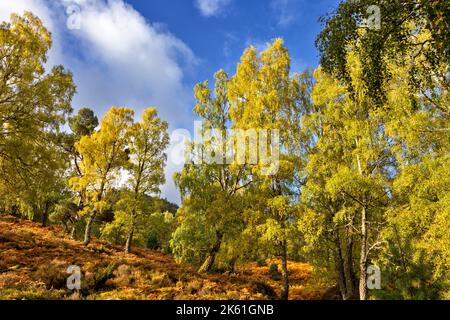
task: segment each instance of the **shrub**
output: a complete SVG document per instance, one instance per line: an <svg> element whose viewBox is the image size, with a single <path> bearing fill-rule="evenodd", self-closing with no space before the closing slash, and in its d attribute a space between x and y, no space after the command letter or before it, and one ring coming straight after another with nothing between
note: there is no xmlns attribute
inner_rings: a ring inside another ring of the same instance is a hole
<svg viewBox="0 0 450 320"><path fill-rule="evenodd" d="M276 263L272 263L269 267L269 274L272 279L278 281L276 280L280 280L281 276L281 275L278 269L278 265Z"/></svg>
<svg viewBox="0 0 450 320"><path fill-rule="evenodd" d="M82 286L81 291L83 296L86 296L97 291L99 291L104 288L107 281L113 277L113 273L116 268L116 264L111 263L104 267L100 267L96 269L91 277L86 276L84 281L82 281Z"/></svg>
<svg viewBox="0 0 450 320"><path fill-rule="evenodd" d="M277 296L273 288L269 285L261 281L254 281L253 283L252 281L251 288L253 293L258 294L258 293L262 294L270 299L275 299Z"/></svg>
<svg viewBox="0 0 450 320"><path fill-rule="evenodd" d="M67 263L54 259L51 263L47 265L47 264L39 266L36 272L34 273L33 278L35 280L42 281L45 285L46 289L65 289L67 280L68 274L66 273Z"/></svg>
<svg viewBox="0 0 450 320"><path fill-rule="evenodd" d="M152 284L158 287L159 288L168 287L174 284L172 280L166 273L157 271L152 274L151 279Z"/></svg>

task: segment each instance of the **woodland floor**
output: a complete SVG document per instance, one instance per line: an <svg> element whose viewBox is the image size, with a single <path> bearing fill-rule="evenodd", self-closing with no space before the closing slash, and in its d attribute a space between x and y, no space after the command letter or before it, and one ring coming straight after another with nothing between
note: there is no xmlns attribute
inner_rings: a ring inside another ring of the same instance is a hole
<svg viewBox="0 0 450 320"><path fill-rule="evenodd" d="M43 227L39 224L9 216L1 216L0 221L0 299L145 299L149 300L170 299L278 299L280 292L280 281L272 279L269 273L269 265L275 261L267 261L266 266L257 266L255 262L240 266L235 273L199 275L189 266L177 264L170 255L147 249L133 248L133 253L128 255L123 252L123 248L95 240L87 247L76 241L69 239L59 226ZM288 266L291 284L290 299L335 299L334 290L318 283L312 276L312 267L306 263L289 262ZM79 265L82 271L81 290L72 292L66 288L66 280L69 275L66 271L69 265Z"/></svg>

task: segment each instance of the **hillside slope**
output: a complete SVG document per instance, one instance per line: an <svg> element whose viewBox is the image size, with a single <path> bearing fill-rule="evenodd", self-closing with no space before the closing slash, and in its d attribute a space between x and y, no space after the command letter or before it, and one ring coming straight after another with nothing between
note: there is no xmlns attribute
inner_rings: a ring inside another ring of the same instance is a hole
<svg viewBox="0 0 450 320"><path fill-rule="evenodd" d="M38 224L3 215L0 219L0 299L217 299L276 299L279 295L279 283L270 277L267 266L258 267L254 263L243 266L234 274L199 275L191 267L175 263L171 256L147 249L134 248L132 254L124 255L122 248L99 241L95 241L87 247L65 236L58 226L42 227ZM291 299L324 299L325 289L314 289L309 285L312 269L308 264L290 262L289 267L291 274ZM82 270L81 291L71 291L66 288L66 280L69 275L66 271L69 265L78 265Z"/></svg>

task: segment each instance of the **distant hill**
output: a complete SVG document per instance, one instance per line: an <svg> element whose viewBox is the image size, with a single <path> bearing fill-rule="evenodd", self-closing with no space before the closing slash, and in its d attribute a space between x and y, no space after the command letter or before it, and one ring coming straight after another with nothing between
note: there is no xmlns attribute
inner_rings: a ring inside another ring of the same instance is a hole
<svg viewBox="0 0 450 320"><path fill-rule="evenodd" d="M175 215L179 207L178 205L169 201L165 198L164 199L160 199L160 200L162 203L162 210L160 211L166 211L171 213Z"/></svg>

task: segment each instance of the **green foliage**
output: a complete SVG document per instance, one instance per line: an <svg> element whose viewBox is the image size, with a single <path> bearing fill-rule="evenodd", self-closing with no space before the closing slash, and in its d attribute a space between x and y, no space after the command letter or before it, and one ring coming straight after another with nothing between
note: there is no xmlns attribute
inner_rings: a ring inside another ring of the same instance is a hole
<svg viewBox="0 0 450 320"><path fill-rule="evenodd" d="M148 226L146 229L145 236L147 239L147 247L152 249L156 249L160 250L165 253L170 253L170 241L172 234L174 230L176 221L172 213L166 212L156 212L156 213L151 214L147 222ZM152 246L150 248L149 244Z"/></svg>
<svg viewBox="0 0 450 320"><path fill-rule="evenodd" d="M64 171L67 165L64 153L58 146L59 131L71 109L70 103L75 91L71 73L67 71L61 66L54 66L48 73L44 67L51 44L51 35L39 19L30 12L26 12L23 16L12 14L9 22L2 22L0 26L0 55L2 63L0 70L0 125L2 129L0 135L0 193L5 211L19 212L30 218L39 219L45 223L49 213L59 198L59 192L62 188Z"/></svg>
<svg viewBox="0 0 450 320"><path fill-rule="evenodd" d="M210 225L206 223L206 218L204 214L196 214L184 213L185 209L181 208L177 213L177 217L179 220L177 229L174 232L170 241L172 251L177 262L184 262L192 264L199 267L206 257L207 255L207 250L212 244L214 240L214 233Z"/></svg>
<svg viewBox="0 0 450 320"><path fill-rule="evenodd" d="M78 137L86 136L92 134L99 123L97 118L92 110L88 108L81 108L76 115L68 118L68 123L70 128L74 134Z"/></svg>
<svg viewBox="0 0 450 320"><path fill-rule="evenodd" d="M359 259L367 249L368 259L381 266L386 287L376 293L376 297L405 298L442 298L448 291L448 277L444 275L448 261L446 246L445 220L447 216L448 181L442 178L449 165L446 159L448 147L448 79L445 75L449 62L439 47L438 40L428 31L426 10L439 7L424 1L408 2L399 1L389 2L343 1L335 14L328 18L318 41L323 67L315 71L316 83L312 92L314 108L303 120L303 129L314 147L309 151L307 171L308 181L303 190L304 209L299 227L308 243L304 249L309 252L318 264L338 271L336 276L342 280L341 288L352 275L346 274L349 266L347 259L358 261L353 256L359 254L348 245L369 244L360 248ZM358 23L369 3L379 5L382 13L382 30L359 29ZM371 219L366 235L362 237L363 225ZM428 245L435 237L439 238L439 244ZM434 179L434 173L441 176L440 181ZM410 5L417 8L412 15ZM393 29L392 23L402 24ZM355 229L354 224L360 224L361 228ZM408 19L395 19L398 15ZM366 207L362 215L357 213ZM323 254L317 255L319 247Z"/></svg>
<svg viewBox="0 0 450 320"><path fill-rule="evenodd" d="M358 90L352 87L347 66L347 50L357 45L363 68L363 81L373 100L379 107L385 102L386 84L391 79L392 73L388 66L390 60L395 59L406 61L412 65L407 80L416 88L424 88L430 85L436 89L443 86L448 87L448 67L450 60L450 51L448 47L450 37L449 18L449 5L444 1L414 0L375 0L345 0L340 3L336 11L322 19L324 27L316 41L318 47L321 54L321 64L327 72L344 81L349 87L351 92L357 94ZM370 6L377 6L380 11L380 25L372 28L364 25L364 20L370 18ZM449 116L448 104L435 103L436 107ZM426 90L421 91L426 94Z"/></svg>
<svg viewBox="0 0 450 320"><path fill-rule="evenodd" d="M173 236L171 243L174 255L178 261L191 262L200 265L200 261L208 258L213 262L218 253L228 240L236 239L243 227L243 223L241 214L243 209L241 193L250 183L247 175L249 171L248 166L233 164L211 163L204 161L201 165L186 163L182 171L175 174L174 179L182 194L182 206L177 215L178 227ZM230 121L227 91L228 77L224 71L220 70L215 75L216 82L213 95L206 82L196 85L195 94L197 101L194 111L203 121L204 126L203 130L214 128L225 130ZM211 139L205 139L204 143L191 146L190 154L193 159L208 152L208 148L212 143ZM212 268L214 264L206 264L206 272ZM219 149L219 155L224 152Z"/></svg>
<svg viewBox="0 0 450 320"><path fill-rule="evenodd" d="M275 263L271 263L269 267L269 273L270 275L273 280L280 280L280 273L278 269L278 265Z"/></svg>
<svg viewBox="0 0 450 320"><path fill-rule="evenodd" d="M397 298L410 299L428 299L445 298L449 293L450 254L449 250L450 238L447 231L449 227L449 206L450 182L446 173L450 165L448 156L443 156L435 159L428 157L421 163L408 165L397 178L394 184L395 195L398 202L403 204L387 212L386 217L388 225L384 232L384 237L388 244L379 257L379 262L384 271L384 275L395 283L384 293Z"/></svg>

